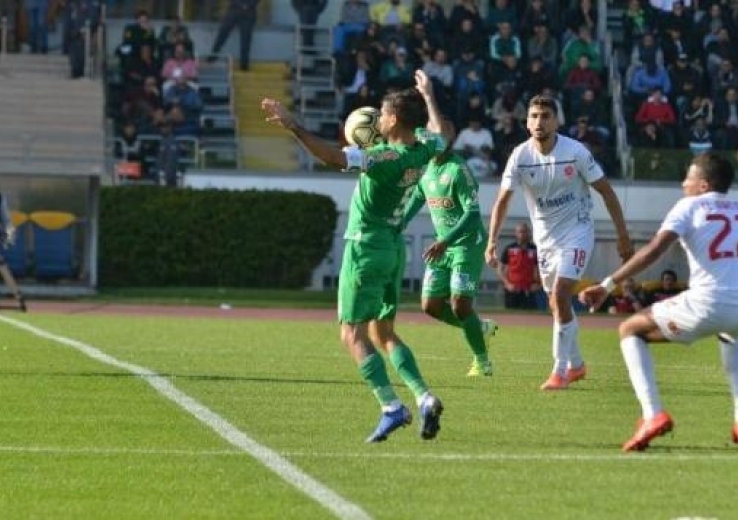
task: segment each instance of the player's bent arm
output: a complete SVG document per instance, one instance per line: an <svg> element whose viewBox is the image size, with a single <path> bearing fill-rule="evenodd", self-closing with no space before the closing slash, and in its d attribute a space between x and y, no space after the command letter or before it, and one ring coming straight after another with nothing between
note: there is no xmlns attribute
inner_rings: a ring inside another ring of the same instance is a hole
<svg viewBox="0 0 738 520"><path fill-rule="evenodd" d="M464 212L461 218L457 222L452 229L451 229L443 236L437 236L438 240L447 244L453 244L463 233L471 221L478 219L480 215L478 209L471 209Z"/></svg>
<svg viewBox="0 0 738 520"><path fill-rule="evenodd" d="M603 281L603 286L616 286L620 284L628 278L636 275L654 263L679 238L675 232L666 230L656 234L647 245L640 249L626 262L613 273ZM612 288L608 287L608 292L611 292Z"/></svg>
<svg viewBox="0 0 738 520"><path fill-rule="evenodd" d="M423 206L425 202L425 198L417 185L405 207L401 226L403 230L407 225L417 214Z"/></svg>
<svg viewBox="0 0 738 520"><path fill-rule="evenodd" d="M618 237L627 240L629 236L621 205L612 187L605 177L603 177L590 184L601 196L616 229Z"/></svg>
<svg viewBox="0 0 738 520"><path fill-rule="evenodd" d="M296 124L289 129L302 145L314 156L325 164L337 166L342 169L346 169L348 165L348 160L345 152L333 144L313 134L299 125Z"/></svg>

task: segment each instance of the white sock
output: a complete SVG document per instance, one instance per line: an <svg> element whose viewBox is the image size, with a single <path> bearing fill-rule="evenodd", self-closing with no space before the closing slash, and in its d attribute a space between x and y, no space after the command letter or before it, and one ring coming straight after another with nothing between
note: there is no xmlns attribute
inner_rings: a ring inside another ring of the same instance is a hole
<svg viewBox="0 0 738 520"><path fill-rule="evenodd" d="M554 364L552 372L557 373L563 377L565 375L570 356L571 349L577 329L573 322L564 323L554 322L553 331L552 352L554 360Z"/></svg>
<svg viewBox="0 0 738 520"><path fill-rule="evenodd" d="M402 402L398 399L392 401L386 405L383 405L381 408L383 413L389 413L393 412L397 410L402 406Z"/></svg>
<svg viewBox="0 0 738 520"><path fill-rule="evenodd" d="M416 403L419 408L421 407L425 400L431 396L430 392L426 391L420 396L416 398Z"/></svg>
<svg viewBox="0 0 738 520"><path fill-rule="evenodd" d="M734 421L738 424L738 344L734 343L728 343L720 341L721 356L724 369L729 382L732 394L734 406Z"/></svg>
<svg viewBox="0 0 738 520"><path fill-rule="evenodd" d="M647 420L653 417L662 410L659 394L655 377L654 365L646 342L636 335L621 339L620 346L632 385L642 408L643 418Z"/></svg>
<svg viewBox="0 0 738 520"><path fill-rule="evenodd" d="M581 351L579 346L578 339L578 322L577 318L575 314L573 314L573 319L571 323L573 330L572 337L572 341L570 347L570 353L568 365L571 368L580 368L584 363Z"/></svg>

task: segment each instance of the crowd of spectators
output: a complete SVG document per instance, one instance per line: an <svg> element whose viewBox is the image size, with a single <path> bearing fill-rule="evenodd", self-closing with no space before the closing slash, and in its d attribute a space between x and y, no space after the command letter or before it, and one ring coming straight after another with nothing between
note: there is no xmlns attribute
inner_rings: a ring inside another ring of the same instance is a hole
<svg viewBox="0 0 738 520"><path fill-rule="evenodd" d="M629 0L623 14L624 50L623 70L625 83L624 98L631 140L635 146L654 148L688 148L697 154L711 149L730 150L738 148L738 46L738 1L730 0L702 2L680 1L650 3L645 0Z"/></svg>
<svg viewBox="0 0 738 520"><path fill-rule="evenodd" d="M460 138L456 146L469 160L479 176L499 174L511 147L525 137L526 102L538 93L552 93L560 102L560 131L585 142L608 173L613 174L608 157L612 137L607 129L610 114L602 100L606 93L602 46L594 37L598 17L593 0L552 1L548 0L490 0L484 16L477 0L457 0L449 10L436 0L419 0L412 3L400 0L344 0L338 25L334 29L334 54L337 64L337 85L343 95L342 113L344 117L353 109L368 103L375 104L387 91L413 85L413 70L421 67L431 77L444 114L455 123Z"/></svg>
<svg viewBox="0 0 738 520"><path fill-rule="evenodd" d="M142 10L137 13L135 22L126 26L116 52L120 62L120 104L116 108L117 156L127 161L140 161L142 168L141 176L170 184L176 177L176 172L172 171L172 165L177 163L176 155L187 142L176 138L185 137L196 139L200 136L200 117L204 106L198 85L198 61L193 57L194 47L187 28L178 17L174 17L158 33L152 25L147 12ZM158 137L142 144L139 139L143 135ZM146 156L155 158L155 161L146 161Z"/></svg>

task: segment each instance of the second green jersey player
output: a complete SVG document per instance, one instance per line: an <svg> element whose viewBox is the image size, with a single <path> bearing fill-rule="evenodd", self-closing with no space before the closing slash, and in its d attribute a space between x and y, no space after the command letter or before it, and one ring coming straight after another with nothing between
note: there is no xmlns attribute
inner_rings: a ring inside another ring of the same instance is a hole
<svg viewBox="0 0 738 520"><path fill-rule="evenodd" d="M447 151L429 163L405 210L404 223L408 223L426 203L427 204L437 239L422 253L426 264L422 290L422 309L429 316L463 330L466 341L473 354L473 361L468 372L468 376L490 376L493 370L488 354L488 339L496 333L498 326L493 320L480 319L474 308L474 300L477 294L480 277L485 264L484 253L488 236L481 218L478 199L479 184L460 156Z"/></svg>

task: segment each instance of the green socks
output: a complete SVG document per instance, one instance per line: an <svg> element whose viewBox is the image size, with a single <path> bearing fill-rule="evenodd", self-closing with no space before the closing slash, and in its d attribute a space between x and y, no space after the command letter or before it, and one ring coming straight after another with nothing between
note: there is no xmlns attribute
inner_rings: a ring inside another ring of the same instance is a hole
<svg viewBox="0 0 738 520"><path fill-rule="evenodd" d="M359 371L362 378L368 384L381 406L386 406L399 399L390 383L383 357L379 353L374 353L364 359L359 366Z"/></svg>
<svg viewBox="0 0 738 520"><path fill-rule="evenodd" d="M399 344L392 349L389 357L391 363L405 384L412 392L417 399L423 396L429 390L421 375L413 354L411 350L404 344Z"/></svg>
<svg viewBox="0 0 738 520"><path fill-rule="evenodd" d="M473 313L462 322L464 334L470 349L472 350L475 360L481 363L489 361L487 348L484 334L482 331L483 324L476 313Z"/></svg>

